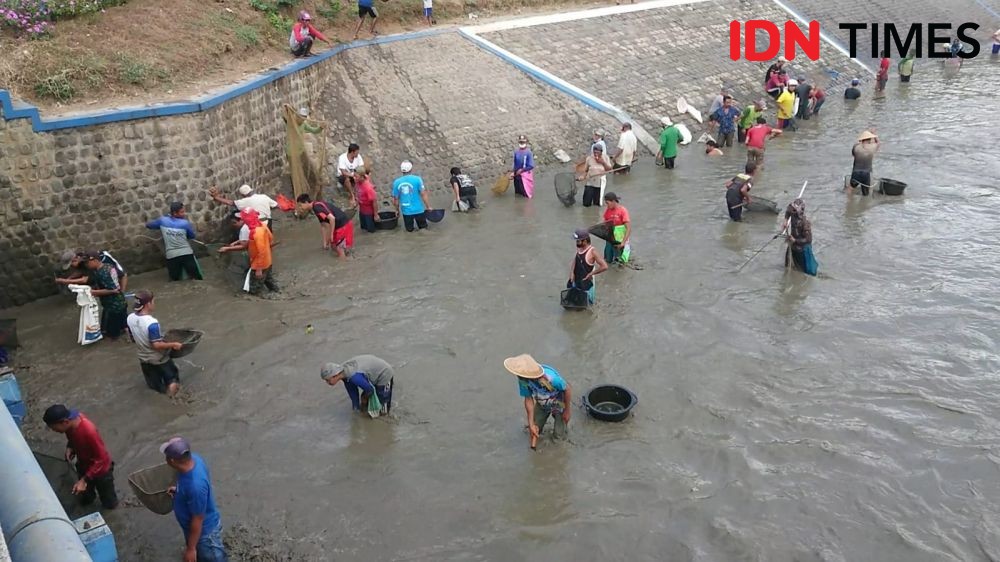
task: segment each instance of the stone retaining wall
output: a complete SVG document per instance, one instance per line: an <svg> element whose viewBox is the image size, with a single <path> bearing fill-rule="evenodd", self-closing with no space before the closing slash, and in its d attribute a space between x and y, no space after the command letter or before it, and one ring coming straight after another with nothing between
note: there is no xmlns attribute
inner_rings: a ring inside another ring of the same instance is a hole
<svg viewBox="0 0 1000 562"><path fill-rule="evenodd" d="M751 2L735 0L716 0L643 12L490 33L483 37L560 77L624 109L651 132L659 131L661 116L676 118L676 100L681 96L704 113L723 84L728 85L737 99L746 102L764 97L762 86L766 65L729 59L729 23L734 20L765 19L783 22L791 17L772 2ZM793 73L827 85L832 70L845 78L864 72L829 45L823 44L820 61L813 62L801 57L792 64Z"/></svg>
<svg viewBox="0 0 1000 562"><path fill-rule="evenodd" d="M182 200L200 231L210 237L224 211L207 198L206 188L215 182L228 187L245 182L267 185L278 183L283 157L281 103L305 104L317 97L319 68L313 68L252 92L218 108L201 113L93 126L45 133L33 133L29 120L0 121L0 255L5 266L0 272L0 308L17 305L56 292L51 280L57 257L67 249L91 247L110 249L130 270L139 271L162 267L162 254L157 245L138 236L157 234L144 229L144 222L163 214L171 201Z"/></svg>

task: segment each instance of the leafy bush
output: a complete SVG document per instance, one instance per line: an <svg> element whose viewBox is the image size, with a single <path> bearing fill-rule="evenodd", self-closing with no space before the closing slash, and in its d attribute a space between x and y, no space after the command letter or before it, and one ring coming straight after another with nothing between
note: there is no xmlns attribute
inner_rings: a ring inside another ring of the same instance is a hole
<svg viewBox="0 0 1000 562"><path fill-rule="evenodd" d="M278 31L284 33L290 33L294 22L290 19L276 12L269 12L266 17L269 23Z"/></svg>
<svg viewBox="0 0 1000 562"><path fill-rule="evenodd" d="M42 79L34 85L34 92L40 97L45 97L52 98L58 101L66 101L72 98L76 93L75 89L70 79L70 70L63 71L46 77Z"/></svg>
<svg viewBox="0 0 1000 562"><path fill-rule="evenodd" d="M23 33L33 37L42 36L51 29L50 12L44 0L0 0L0 22L9 27L13 28L19 33Z"/></svg>
<svg viewBox="0 0 1000 562"><path fill-rule="evenodd" d="M255 46L259 45L260 41L257 31L253 26L242 25L236 28L235 32L236 38L248 46Z"/></svg>
<svg viewBox="0 0 1000 562"><path fill-rule="evenodd" d="M328 19L335 19L342 9L342 6L340 0L327 0L326 5L320 4L317 8L317 12L322 16Z"/></svg>
<svg viewBox="0 0 1000 562"><path fill-rule="evenodd" d="M124 4L127 0L47 0L46 3L52 15L52 19L71 17L89 13L101 12L104 8Z"/></svg>

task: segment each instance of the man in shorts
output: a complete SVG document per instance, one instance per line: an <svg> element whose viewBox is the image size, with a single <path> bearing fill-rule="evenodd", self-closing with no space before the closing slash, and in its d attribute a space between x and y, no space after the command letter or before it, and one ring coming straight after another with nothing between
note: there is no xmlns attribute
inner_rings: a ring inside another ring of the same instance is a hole
<svg viewBox="0 0 1000 562"><path fill-rule="evenodd" d="M152 314L154 307L154 297L151 291L141 290L134 294L134 312L128 316L127 323L136 346L142 372L148 387L172 397L180 390L178 369L170 357L170 351L179 351L183 347L180 342L165 342L158 321Z"/></svg>
<svg viewBox="0 0 1000 562"><path fill-rule="evenodd" d="M747 163L758 165L763 163L766 141L782 133L782 129L774 129L767 125L765 117L759 116L757 119L757 124L747 130L746 134L747 156Z"/></svg>
<svg viewBox="0 0 1000 562"><path fill-rule="evenodd" d="M878 138L872 130L867 130L862 132L852 150L852 155L854 159L850 181L850 186L852 189L857 187L861 188L862 195L868 196L872 185L872 177L873 160L879 149L879 142Z"/></svg>
<svg viewBox="0 0 1000 562"><path fill-rule="evenodd" d="M374 36L378 33L375 31L378 15L374 5L374 0L358 0L358 20L354 36L354 40L358 39L360 31L366 15L371 17L371 25L369 31L369 33Z"/></svg>

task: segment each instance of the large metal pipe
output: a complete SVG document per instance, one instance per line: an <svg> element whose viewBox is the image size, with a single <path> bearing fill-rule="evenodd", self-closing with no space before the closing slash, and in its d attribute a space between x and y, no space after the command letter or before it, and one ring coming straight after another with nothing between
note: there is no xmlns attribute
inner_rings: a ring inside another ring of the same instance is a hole
<svg viewBox="0 0 1000 562"><path fill-rule="evenodd" d="M91 558L19 430L5 404L0 407L0 490L0 524L13 562L92 562Z"/></svg>

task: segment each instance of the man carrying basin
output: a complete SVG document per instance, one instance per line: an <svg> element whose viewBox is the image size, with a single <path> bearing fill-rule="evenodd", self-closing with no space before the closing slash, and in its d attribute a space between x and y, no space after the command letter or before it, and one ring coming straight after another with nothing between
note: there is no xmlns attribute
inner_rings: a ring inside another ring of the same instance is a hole
<svg viewBox="0 0 1000 562"><path fill-rule="evenodd" d="M387 361L373 355L361 355L350 358L342 364L328 363L321 369L321 377L328 385L333 386L342 381L352 403L352 410L366 412L373 418L388 414L391 408L392 395L394 383L394 371Z"/></svg>
<svg viewBox="0 0 1000 562"><path fill-rule="evenodd" d="M547 365L541 365L529 354L504 359L504 367L518 378L519 395L523 398L527 421L531 448L535 450L539 438L549 417L553 417L553 435L555 439L566 439L568 431L568 424L570 420L571 386L566 383L555 369Z"/></svg>

